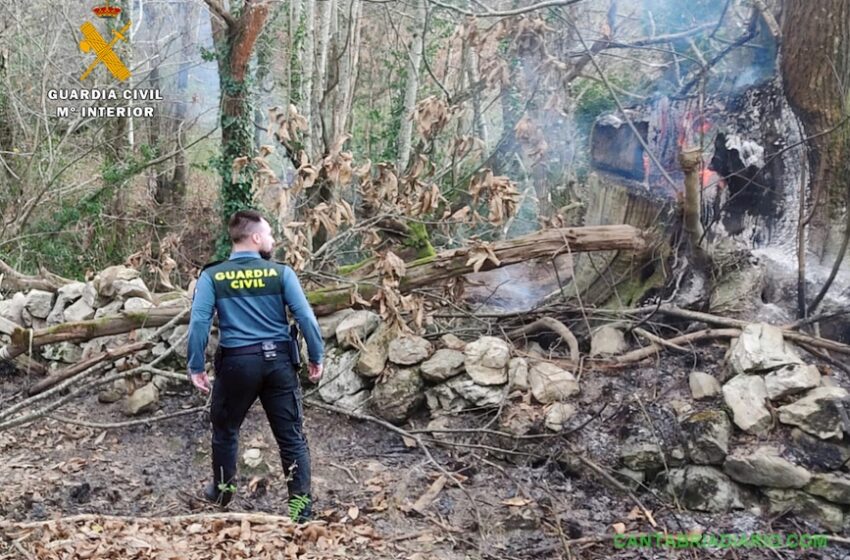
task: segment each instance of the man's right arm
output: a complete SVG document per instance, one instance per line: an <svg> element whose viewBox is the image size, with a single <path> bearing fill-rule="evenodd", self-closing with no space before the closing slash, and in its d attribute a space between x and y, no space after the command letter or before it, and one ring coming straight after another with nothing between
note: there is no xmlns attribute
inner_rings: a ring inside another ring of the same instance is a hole
<svg viewBox="0 0 850 560"><path fill-rule="evenodd" d="M202 272L197 282L192 304L187 346L188 350L188 369L191 374L201 373L205 371L205 352L213 319L215 296L214 288L212 279L206 272Z"/></svg>

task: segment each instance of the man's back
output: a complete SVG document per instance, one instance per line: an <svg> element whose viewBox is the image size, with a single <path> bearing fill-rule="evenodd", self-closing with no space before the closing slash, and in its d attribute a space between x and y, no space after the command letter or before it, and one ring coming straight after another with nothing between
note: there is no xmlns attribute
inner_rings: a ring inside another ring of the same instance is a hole
<svg viewBox="0 0 850 560"><path fill-rule="evenodd" d="M285 306L295 316L308 344L311 363L322 363L322 340L318 324L294 272L289 266L260 258L258 253L238 252L232 254L230 259L205 268L199 278L193 303L189 341L189 371L203 370L203 349L206 344L214 309L219 315L220 347L233 348L248 346L265 341L288 341L290 337Z"/></svg>

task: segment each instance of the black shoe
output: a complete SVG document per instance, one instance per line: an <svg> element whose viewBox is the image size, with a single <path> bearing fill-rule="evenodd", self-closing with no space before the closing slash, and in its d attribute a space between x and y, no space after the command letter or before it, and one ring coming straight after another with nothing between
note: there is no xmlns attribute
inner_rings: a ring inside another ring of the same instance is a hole
<svg viewBox="0 0 850 560"><path fill-rule="evenodd" d="M312 516L312 500L309 494L303 495L295 495L290 498L288 504L289 512L289 516L292 521L296 523L305 523L311 520Z"/></svg>
<svg viewBox="0 0 850 560"><path fill-rule="evenodd" d="M221 507L226 507L232 499L235 493L235 487L231 486L224 490L219 490L214 482L207 485L204 490L204 498L208 501Z"/></svg>

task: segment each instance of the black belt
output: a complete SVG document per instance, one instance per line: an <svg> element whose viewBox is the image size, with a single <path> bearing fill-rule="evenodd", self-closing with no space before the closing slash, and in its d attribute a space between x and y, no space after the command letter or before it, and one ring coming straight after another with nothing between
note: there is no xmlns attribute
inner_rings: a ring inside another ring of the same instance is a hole
<svg viewBox="0 0 850 560"><path fill-rule="evenodd" d="M240 347L227 348L223 347L220 348L222 356L233 356L255 354L262 354L264 350L261 342L257 344ZM282 351L288 349L288 342L278 341L274 343L275 350Z"/></svg>

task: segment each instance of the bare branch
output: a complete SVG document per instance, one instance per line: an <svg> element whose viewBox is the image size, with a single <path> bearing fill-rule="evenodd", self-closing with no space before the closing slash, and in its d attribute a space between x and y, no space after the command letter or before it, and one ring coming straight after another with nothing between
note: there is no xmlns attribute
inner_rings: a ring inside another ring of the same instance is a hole
<svg viewBox="0 0 850 560"><path fill-rule="evenodd" d="M219 0L204 0L212 12L216 14L220 18L225 21L228 27L232 27L237 24L237 20L224 8Z"/></svg>
<svg viewBox="0 0 850 560"><path fill-rule="evenodd" d="M578 3L582 0L549 0L523 8L501 11L474 12L436 0L427 0L436 6L444 8L466 16L477 17L507 17L519 15L546 8L566 6Z"/></svg>

